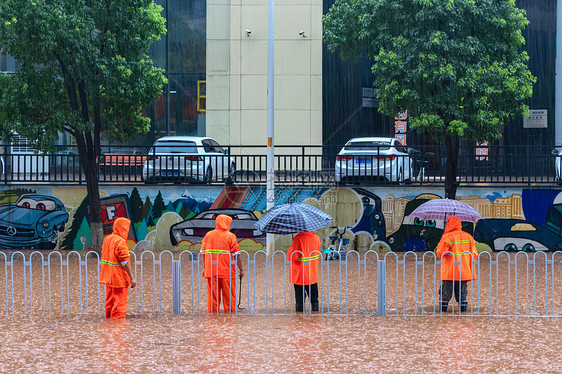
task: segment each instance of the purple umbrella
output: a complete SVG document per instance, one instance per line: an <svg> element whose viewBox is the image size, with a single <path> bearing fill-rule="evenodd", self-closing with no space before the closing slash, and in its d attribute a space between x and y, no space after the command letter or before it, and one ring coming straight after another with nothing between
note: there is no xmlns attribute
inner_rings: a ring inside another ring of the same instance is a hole
<svg viewBox="0 0 562 374"><path fill-rule="evenodd" d="M448 217L453 216L459 217L461 221L468 222L474 222L484 218L473 208L467 204L456 200L446 199L433 199L422 204L415 209L409 216L417 217L423 220L439 220L446 221Z"/></svg>

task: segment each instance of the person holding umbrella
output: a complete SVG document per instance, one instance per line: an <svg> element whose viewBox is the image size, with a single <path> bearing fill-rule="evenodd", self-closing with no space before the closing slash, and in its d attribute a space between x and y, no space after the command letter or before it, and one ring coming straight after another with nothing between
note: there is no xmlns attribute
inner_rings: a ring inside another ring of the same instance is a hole
<svg viewBox="0 0 562 374"><path fill-rule="evenodd" d="M442 282L439 292L441 300L441 311L446 312L450 300L454 291L456 300L460 305L460 311L464 313L467 309L467 282L477 279L476 278L472 263L478 256L475 240L470 234L462 230L462 224L460 218L456 216L452 216L447 219L445 231L436 249L436 254L438 258L442 258Z"/></svg>
<svg viewBox="0 0 562 374"><path fill-rule="evenodd" d="M290 248L287 253L287 260L291 262L291 282L294 286L295 294L295 308L297 312L303 312L306 296L309 297L312 311L319 311L318 296L318 266L320 255L320 250L321 242L319 236L312 231L296 233Z"/></svg>
<svg viewBox="0 0 562 374"><path fill-rule="evenodd" d="M329 225L333 219L330 215L311 205L300 203L292 203L276 206L265 213L255 225L256 229L262 232L283 235L296 233L292 244L287 253L287 260L291 262L291 282L294 286L295 292L296 312L304 312L304 304L307 294L310 299L312 311L318 311L318 265L320 257L320 250L321 242L319 237L312 231Z"/></svg>
<svg viewBox="0 0 562 374"><path fill-rule="evenodd" d="M222 294L222 302L225 313L234 313L236 300L236 290L235 285L236 267L230 263L232 256L239 251L239 247L236 235L229 231L232 220L230 216L222 214L217 216L215 220L216 228L208 232L204 237L201 246L201 253L204 254L204 270L203 275L207 280L207 309L208 313L218 313ZM244 273L240 256L237 256L237 263L239 270L239 276L242 280Z"/></svg>

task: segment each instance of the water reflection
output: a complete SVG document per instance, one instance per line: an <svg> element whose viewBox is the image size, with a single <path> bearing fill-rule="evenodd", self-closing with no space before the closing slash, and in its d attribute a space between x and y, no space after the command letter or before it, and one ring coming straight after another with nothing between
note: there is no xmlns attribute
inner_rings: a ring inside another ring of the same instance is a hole
<svg viewBox="0 0 562 374"><path fill-rule="evenodd" d="M458 316L423 317L338 316L304 315L282 316L237 316L215 315L193 316L147 315L120 320L111 320L89 316L20 316L8 315L0 317L0 336L3 344L0 353L0 372L67 373L177 372L182 373L238 373L319 372L446 373L486 372L495 373L562 372L562 362L559 358L558 337L562 321L557 318L498 318Z"/></svg>

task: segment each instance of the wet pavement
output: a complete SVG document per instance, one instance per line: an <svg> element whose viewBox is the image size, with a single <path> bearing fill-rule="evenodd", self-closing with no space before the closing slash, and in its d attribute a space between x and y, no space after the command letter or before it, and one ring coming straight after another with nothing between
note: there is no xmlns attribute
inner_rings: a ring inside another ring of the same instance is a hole
<svg viewBox="0 0 562 374"><path fill-rule="evenodd" d="M0 318L2 346L0 353L0 372L23 373L150 373L188 373L210 372L256 373L291 372L322 373L326 372L409 373L562 373L562 359L559 354L561 318L554 318L426 317L330 316L207 316L147 315L120 320L108 320L95 316L37 316L5 315Z"/></svg>

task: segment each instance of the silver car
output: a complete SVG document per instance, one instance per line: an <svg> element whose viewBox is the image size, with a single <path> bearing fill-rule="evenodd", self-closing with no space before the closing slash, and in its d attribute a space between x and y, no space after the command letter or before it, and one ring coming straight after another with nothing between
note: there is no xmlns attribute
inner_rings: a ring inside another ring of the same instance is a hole
<svg viewBox="0 0 562 374"><path fill-rule="evenodd" d="M213 139L208 137L176 136L168 136L158 139L152 146L143 165L142 177L145 183L161 181L199 181L209 183L214 180L219 181L225 181L233 178L235 170L234 158L228 157L228 152Z"/></svg>
<svg viewBox="0 0 562 374"><path fill-rule="evenodd" d="M335 181L340 182L354 180L374 179L395 182L400 182L411 179L412 174L413 162L406 149L397 138L370 137L354 138L348 141L336 157L335 168Z"/></svg>
<svg viewBox="0 0 562 374"><path fill-rule="evenodd" d="M265 233L255 229L255 224L258 220L256 216L252 212L239 209L212 209L203 212L189 219L171 226L170 231L170 237L172 245L176 246L182 241L188 240L194 243L201 241L207 232L216 228L215 220L218 215L222 214L230 216L233 219L230 227L230 231L235 234L238 240L250 238L265 245Z"/></svg>

